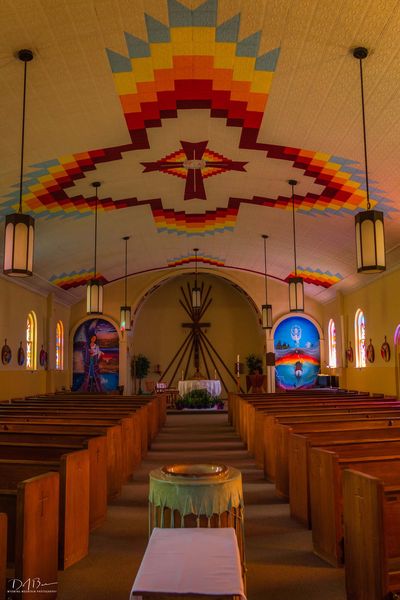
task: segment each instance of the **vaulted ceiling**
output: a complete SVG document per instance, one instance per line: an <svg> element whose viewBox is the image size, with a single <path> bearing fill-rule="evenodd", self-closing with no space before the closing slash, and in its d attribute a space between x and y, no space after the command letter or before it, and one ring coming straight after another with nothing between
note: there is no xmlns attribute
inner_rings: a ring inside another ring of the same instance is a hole
<svg viewBox="0 0 400 600"><path fill-rule="evenodd" d="M222 266L264 272L262 234L268 234L268 272L283 281L293 270L291 195L288 179L296 179L297 256L299 271L307 282L306 293L324 302L335 292L363 282L367 276L355 276L354 215L366 205L363 163L359 68L349 49L363 44L371 51L364 63L365 94L372 205L384 212L389 267L400 264L399 241L400 69L400 2L371 0L205 0L3 0L0 4L0 216L15 211L18 201L23 64L14 55L21 48L31 48L36 56L28 66L27 118L23 210L36 218L35 274L31 283L39 289L55 290L60 298L72 303L82 297L93 268L94 193L91 182L103 182L99 192L98 271L108 282L124 275L122 236L130 235L128 264L130 273L193 263L193 248L198 246L200 261L218 270Z"/></svg>

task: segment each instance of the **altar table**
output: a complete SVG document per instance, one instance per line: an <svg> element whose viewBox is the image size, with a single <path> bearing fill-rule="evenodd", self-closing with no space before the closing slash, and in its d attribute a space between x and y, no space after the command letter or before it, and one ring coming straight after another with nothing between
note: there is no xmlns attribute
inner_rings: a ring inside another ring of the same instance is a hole
<svg viewBox="0 0 400 600"><path fill-rule="evenodd" d="M178 387L179 393L182 397L186 393L196 389L205 389L213 396L220 396L222 388L220 380L182 380L178 382Z"/></svg>
<svg viewBox="0 0 400 600"><path fill-rule="evenodd" d="M130 600L162 599L167 600L189 598L209 600L246 600L241 572L240 559L235 534L232 528L220 529L164 529L154 528L131 591Z"/></svg>

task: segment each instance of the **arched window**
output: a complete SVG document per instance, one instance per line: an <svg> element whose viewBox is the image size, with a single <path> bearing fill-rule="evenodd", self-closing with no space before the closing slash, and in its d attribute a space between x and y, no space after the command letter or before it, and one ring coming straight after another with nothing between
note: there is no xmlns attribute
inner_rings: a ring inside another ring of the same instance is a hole
<svg viewBox="0 0 400 600"><path fill-rule="evenodd" d="M64 328L61 320L56 323L56 339L55 348L56 370L63 370L64 358Z"/></svg>
<svg viewBox="0 0 400 600"><path fill-rule="evenodd" d="M328 325L328 334L329 356L329 368L336 368L337 364L336 338L336 331L335 322L331 318Z"/></svg>
<svg viewBox="0 0 400 600"><path fill-rule="evenodd" d="M356 367L361 368L366 366L366 340L365 319L363 311L360 309L358 309L355 316L355 339L356 361Z"/></svg>
<svg viewBox="0 0 400 600"><path fill-rule="evenodd" d="M26 323L26 368L30 370L37 370L37 319L33 310L28 315Z"/></svg>

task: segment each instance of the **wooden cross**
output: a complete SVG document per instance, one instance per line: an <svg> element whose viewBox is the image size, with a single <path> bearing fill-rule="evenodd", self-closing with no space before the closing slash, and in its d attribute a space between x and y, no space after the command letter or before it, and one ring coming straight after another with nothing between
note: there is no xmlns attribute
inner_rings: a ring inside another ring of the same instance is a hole
<svg viewBox="0 0 400 600"><path fill-rule="evenodd" d="M192 330L193 339L194 359L194 365L197 373L199 371L200 361L200 351L199 353L201 330L208 328L212 325L208 322L200 322L195 320L190 323L182 323L182 327Z"/></svg>

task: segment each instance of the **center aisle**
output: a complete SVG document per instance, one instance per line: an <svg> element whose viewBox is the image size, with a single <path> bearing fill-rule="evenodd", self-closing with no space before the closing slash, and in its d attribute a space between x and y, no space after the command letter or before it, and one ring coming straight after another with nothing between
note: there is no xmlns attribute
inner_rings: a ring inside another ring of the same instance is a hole
<svg viewBox="0 0 400 600"><path fill-rule="evenodd" d="M124 486L122 496L109 507L107 522L91 534L89 555L77 564L61 574L59 600L128 600L131 586L147 545L148 517L148 474L150 470L174 462L215 462L231 465L241 470L244 484L246 554L247 564L247 588L248 600L288 600L294 597L298 600L345 600L344 571L330 567L312 554L311 533L290 519L288 504L275 497L274 486L264 480L262 471L257 468L241 442L227 422L227 414L181 414L168 416L166 425L153 444L152 448L131 482Z"/></svg>

